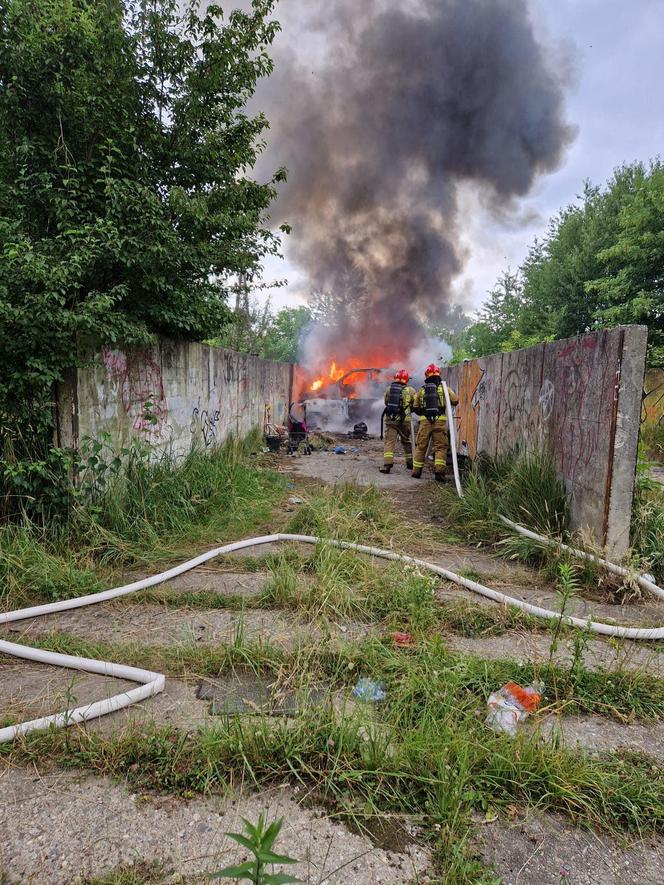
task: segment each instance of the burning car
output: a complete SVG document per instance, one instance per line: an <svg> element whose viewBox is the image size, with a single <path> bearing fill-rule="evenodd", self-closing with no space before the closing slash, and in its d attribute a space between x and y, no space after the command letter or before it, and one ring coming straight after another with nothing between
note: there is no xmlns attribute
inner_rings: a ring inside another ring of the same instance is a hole
<svg viewBox="0 0 664 885"><path fill-rule="evenodd" d="M305 386L302 397L307 407L307 414L311 425L330 431L345 431L349 425L362 421L372 428L378 425L383 406L383 396L385 388L391 379L392 370L385 367L364 367L360 365L347 368L338 366L332 361L328 374L314 379Z"/></svg>

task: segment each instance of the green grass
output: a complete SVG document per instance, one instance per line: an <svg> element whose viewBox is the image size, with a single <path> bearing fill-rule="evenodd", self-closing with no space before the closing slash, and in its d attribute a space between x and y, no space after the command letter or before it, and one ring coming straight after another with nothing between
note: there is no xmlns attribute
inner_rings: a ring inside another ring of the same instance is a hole
<svg viewBox="0 0 664 885"><path fill-rule="evenodd" d="M285 721L260 717L221 717L194 732L134 722L111 733L78 727L32 735L0 748L0 765L50 763L123 779L138 791L154 790L184 797L223 793L232 787L261 787L288 782L301 785L334 816L361 830L380 818L415 821L432 850L439 885L493 881L472 852L473 815L516 803L561 813L579 826L592 826L616 835L660 833L664 830L664 775L651 759L637 754L586 754L541 741L536 729L522 728L514 740L492 732L483 724L488 694L510 679L524 685L542 679L547 712L594 713L624 721L664 718L664 682L639 671L588 671L580 657L572 667L489 659L452 651L444 639L449 630L467 636L495 635L509 629L549 629L545 623L510 608L435 600L440 579L401 564L379 563L322 542L302 553L295 545L232 567L266 571L267 584L260 598L238 601L207 591L150 590L127 602L158 601L170 607L283 607L317 623L355 621L375 624L377 636L351 643L334 638L287 650L246 640L240 627L234 643L161 646L85 641L62 632L31 640L34 645L55 651L133 664L193 682L200 677L220 677L247 668L293 687L321 681L331 687L335 701ZM286 491L282 478L256 467L247 448L235 445L203 464L187 460L178 479L159 465L141 465L131 484L123 478L87 523L81 520L69 545L53 531L48 537L0 536L14 558L5 568L5 581L15 576L4 603L20 597L52 598L70 592L87 592L88 584L99 580L99 564L155 562L192 552L196 545L262 531ZM555 508L532 504L540 462L530 462L519 476L513 462L476 469L469 480L470 498L453 516L472 537L489 538L506 555L543 564L559 575L558 560L541 559L541 552L510 547L494 516L499 510L527 523L524 501L539 527L565 531L565 501L559 494ZM306 501L291 518L287 531L358 541L400 550L414 550L423 537L411 537L403 519L376 490L348 485L297 492ZM137 885L160 880L160 868L117 868L89 885ZM352 702L352 689L360 675L382 680L388 693L385 703L376 707ZM413 646L397 649L389 636L395 628L413 633ZM562 627L560 642L581 635Z"/></svg>
<svg viewBox="0 0 664 885"><path fill-rule="evenodd" d="M247 641L240 632L233 643L208 645L185 643L173 646L91 642L66 633L52 633L24 644L65 654L119 661L177 677L218 676L239 667L249 667L256 672L270 673L288 681L323 679L339 687L352 688L359 673L393 682L408 674L443 680L445 693L457 693L460 699L472 698L480 706L497 686L511 680L527 685L537 678L544 682L548 701L552 707L575 713L595 713L615 717L622 721L636 719L664 719L664 681L642 671L621 669L619 663L611 670L556 665L520 663L509 659L497 660L452 651L446 644L444 635L436 632L416 635L413 648L395 649L388 634L350 643L337 640L321 641L314 646L302 644L288 651L265 642Z"/></svg>
<svg viewBox="0 0 664 885"><path fill-rule="evenodd" d="M556 537L566 536L569 525L569 504L564 486L548 456L540 452L526 454L515 454L492 459L486 456L477 459L464 481L464 497L459 499L451 487L441 489L441 511L450 518L455 526L462 529L466 537L490 542L505 536L506 532L498 517L499 513L537 532Z"/></svg>
<svg viewBox="0 0 664 885"><path fill-rule="evenodd" d="M403 564L391 564L383 570L367 558L322 543L317 545L313 557L302 571L288 558L273 561L271 575L261 601L264 605L290 608L314 620L322 619L391 622L397 625L421 630L434 625L437 620L437 607L434 597L434 588L439 581L433 575Z"/></svg>
<svg viewBox="0 0 664 885"><path fill-rule="evenodd" d="M137 457L90 500L82 499L65 522L56 522L41 528L33 524L9 525L0 529L0 605L6 609L87 594L111 585L122 566L172 561L190 556L202 545L221 544L250 533L261 533L270 525L276 504L286 496L286 480L271 470L259 467L251 453L256 441L253 436L244 442L232 441L207 454L195 451L179 463L166 456L154 464Z"/></svg>
<svg viewBox="0 0 664 885"><path fill-rule="evenodd" d="M660 465L664 465L664 418L657 423L648 423L642 424L640 430L639 449L644 459L646 459Z"/></svg>
<svg viewBox="0 0 664 885"><path fill-rule="evenodd" d="M403 526L396 513L386 503L385 499L375 487L366 487L351 483L341 485L324 487L309 495L287 526L286 531L290 533L314 535L318 537L339 539L377 546L400 537Z"/></svg>
<svg viewBox="0 0 664 885"><path fill-rule="evenodd" d="M507 662L489 662L450 653L441 640L433 640L405 653L377 640L340 651L282 660L281 667L327 673L334 685L349 691L359 673L384 680L389 699L377 709L355 704L341 712L330 707L313 709L289 721L227 717L193 733L147 726L127 728L110 736L78 729L36 735L0 749L0 756L27 764L47 757L61 765L124 778L136 789L163 791L185 796L221 792L244 783L256 788L288 780L312 790L332 811L361 825L365 819L388 814L415 815L429 832L444 832L448 847L466 839L472 812L519 802L562 813L576 823L619 834L660 832L664 826L664 773L646 757L573 753L542 742L523 729L515 740L488 731L482 721L487 693L510 677L528 682L534 669ZM596 709L601 698L624 705L627 696L633 703L646 684L634 675L577 674L574 690ZM565 681L565 672L557 672L558 689ZM470 881L459 873L446 881ZM662 688L659 684L658 710L662 713ZM451 855L439 862L449 864Z"/></svg>
<svg viewBox="0 0 664 885"><path fill-rule="evenodd" d="M639 567L654 575L660 585L664 585L664 486L649 479L646 473L642 472L637 477L637 481L631 528L632 541Z"/></svg>
<svg viewBox="0 0 664 885"><path fill-rule="evenodd" d="M580 584L622 595L630 590L620 579L605 573L595 564L573 558L555 548L516 534L499 520L500 514L540 534L569 541L569 507L564 487L548 457L538 452L525 456L517 454L494 459L483 457L478 459L464 481L464 497L460 499L450 486L437 490L436 511L449 528L460 533L466 540L492 546L501 557L541 569L545 578L554 581L562 563L572 563L577 571ZM632 550L626 560L633 570L651 572L661 584L664 580L664 488L648 477L649 463L640 462L634 501L631 530ZM572 544L600 555L602 551L589 546L586 539L573 538Z"/></svg>

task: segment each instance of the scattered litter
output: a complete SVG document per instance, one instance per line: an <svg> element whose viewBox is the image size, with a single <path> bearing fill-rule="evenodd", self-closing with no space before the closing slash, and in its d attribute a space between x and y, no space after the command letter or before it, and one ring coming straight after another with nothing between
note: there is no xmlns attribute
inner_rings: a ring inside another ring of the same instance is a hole
<svg viewBox="0 0 664 885"><path fill-rule="evenodd" d="M300 505L305 503L303 499L298 497L293 496L288 498L288 504L295 505Z"/></svg>
<svg viewBox="0 0 664 885"><path fill-rule="evenodd" d="M383 683L372 680L362 676L358 681L353 690L353 696L364 701L379 702L384 700L386 696L385 688Z"/></svg>
<svg viewBox="0 0 664 885"><path fill-rule="evenodd" d="M348 431L348 436L357 439L369 439L367 426L365 422L357 422L354 426L352 431Z"/></svg>
<svg viewBox="0 0 664 885"><path fill-rule="evenodd" d="M336 446L333 451L334 451L334 454L346 454L346 448L343 446Z"/></svg>
<svg viewBox="0 0 664 885"><path fill-rule="evenodd" d="M350 449L351 453L359 453L360 451L361 450L357 447L353 447Z"/></svg>
<svg viewBox="0 0 664 885"><path fill-rule="evenodd" d="M267 446L267 449L263 449L263 451L272 452L278 452L280 449L283 441L281 436L276 434L272 435L265 435L264 440Z"/></svg>
<svg viewBox="0 0 664 885"><path fill-rule="evenodd" d="M491 694L487 702L488 713L484 723L497 732L505 732L515 737L518 725L537 709L541 701L543 686L542 682L536 682L525 688L513 682L508 682L497 691Z"/></svg>
<svg viewBox="0 0 664 885"><path fill-rule="evenodd" d="M292 489L296 488L295 483L290 482L286 484L288 489Z"/></svg>
<svg viewBox="0 0 664 885"><path fill-rule="evenodd" d="M412 635L408 633L404 632L397 632L392 633L392 638L395 645L402 647L407 647L412 645L413 643Z"/></svg>
<svg viewBox="0 0 664 885"><path fill-rule="evenodd" d="M270 453L270 449L267 447L263 447L262 446L261 451L263 454L267 454Z"/></svg>

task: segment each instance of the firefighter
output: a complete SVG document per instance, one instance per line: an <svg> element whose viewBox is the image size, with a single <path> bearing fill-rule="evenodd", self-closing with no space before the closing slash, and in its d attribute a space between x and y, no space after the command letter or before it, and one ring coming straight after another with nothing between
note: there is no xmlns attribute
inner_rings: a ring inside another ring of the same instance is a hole
<svg viewBox="0 0 664 885"><path fill-rule="evenodd" d="M412 470L413 466L411 434L411 413L416 390L408 386L409 374L404 368L394 373L394 380L387 389L384 396L385 406L384 414L385 420L384 453L384 465L379 469L381 473L389 474L393 465L396 442L400 440L404 450L407 470Z"/></svg>
<svg viewBox="0 0 664 885"><path fill-rule="evenodd" d="M430 441L434 450L434 475L436 480L444 482L448 442L447 421L445 410L445 400L440 369L434 364L430 364L425 371L425 382L416 395L413 409L420 417L413 468L412 477L417 478L421 477ZM455 405L459 402L456 393L448 387L451 405Z"/></svg>

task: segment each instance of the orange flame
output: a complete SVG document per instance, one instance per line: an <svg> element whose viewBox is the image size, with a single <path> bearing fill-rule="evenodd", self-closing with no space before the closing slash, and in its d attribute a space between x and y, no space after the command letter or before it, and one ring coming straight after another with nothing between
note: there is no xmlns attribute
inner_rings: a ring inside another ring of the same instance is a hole
<svg viewBox="0 0 664 885"><path fill-rule="evenodd" d="M344 365L337 365L336 360L332 360L327 368L322 374L307 382L307 387L310 392L316 392L321 391L325 394L326 389L332 387L343 378L343 395L353 399L356 395L353 390L353 385L361 380L361 376L353 376L353 371L381 365L382 360L371 361L367 362L367 358L352 357L347 360Z"/></svg>

